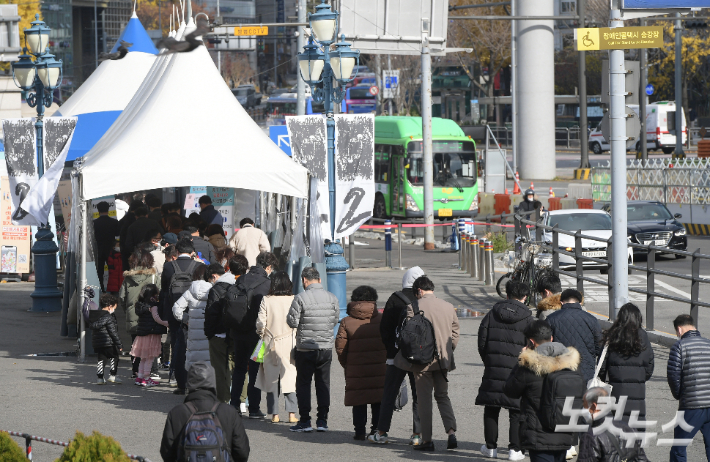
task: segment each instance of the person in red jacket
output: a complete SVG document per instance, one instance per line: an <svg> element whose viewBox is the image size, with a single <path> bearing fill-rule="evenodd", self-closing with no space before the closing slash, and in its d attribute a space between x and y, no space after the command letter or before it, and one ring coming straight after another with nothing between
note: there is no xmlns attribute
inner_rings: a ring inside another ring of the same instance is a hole
<svg viewBox="0 0 710 462"><path fill-rule="evenodd" d="M109 271L109 277L106 289L109 292L115 295L118 293L123 282L123 274L122 259L119 244L117 240L113 249L109 253L107 260L107 264Z"/></svg>

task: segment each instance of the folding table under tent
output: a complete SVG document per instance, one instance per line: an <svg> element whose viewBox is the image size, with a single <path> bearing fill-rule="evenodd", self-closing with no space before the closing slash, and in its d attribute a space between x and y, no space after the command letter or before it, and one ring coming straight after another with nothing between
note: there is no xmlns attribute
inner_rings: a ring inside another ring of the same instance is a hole
<svg viewBox="0 0 710 462"><path fill-rule="evenodd" d="M158 51L134 11L129 21L111 52L116 52L122 40L132 44L126 56L119 60L105 60L98 67L70 98L55 112L54 116L77 116L78 121L66 160L71 161L83 156L90 150L115 121L128 104L144 80L155 61Z"/></svg>
<svg viewBox="0 0 710 462"><path fill-rule="evenodd" d="M74 240L81 236L79 279L85 287L87 246L86 229L87 201L103 196L140 190L173 187L185 187L197 184L254 190L301 198L308 197L309 171L283 152L260 128L238 102L221 76L205 47L201 46L191 52L159 55L141 86L125 109L101 139L76 165L73 178L75 190L73 216L82 219L72 221ZM194 30L194 23L191 18L183 33Z"/></svg>

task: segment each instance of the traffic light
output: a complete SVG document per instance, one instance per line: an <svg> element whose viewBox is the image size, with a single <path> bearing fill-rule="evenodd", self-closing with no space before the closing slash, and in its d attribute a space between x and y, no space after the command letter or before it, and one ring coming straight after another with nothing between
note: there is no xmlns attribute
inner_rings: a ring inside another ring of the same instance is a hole
<svg viewBox="0 0 710 462"><path fill-rule="evenodd" d="M689 20L685 22L685 28L688 29L704 29L708 27L708 23L702 20Z"/></svg>

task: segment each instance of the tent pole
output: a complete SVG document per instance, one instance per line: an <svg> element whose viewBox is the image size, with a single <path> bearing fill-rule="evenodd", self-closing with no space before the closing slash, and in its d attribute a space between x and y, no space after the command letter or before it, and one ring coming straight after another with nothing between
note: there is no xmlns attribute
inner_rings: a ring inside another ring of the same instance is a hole
<svg viewBox="0 0 710 462"><path fill-rule="evenodd" d="M87 276L86 272L87 260L87 201L82 200L81 209L81 235L80 239L81 243L80 271L79 286L77 289L79 302L77 308L77 312L80 319L80 357L79 359L82 363L86 361L86 348L85 350L86 334L85 329L86 329L84 317L82 313L82 309L85 297L84 288L87 284ZM83 176L80 180L83 190Z"/></svg>

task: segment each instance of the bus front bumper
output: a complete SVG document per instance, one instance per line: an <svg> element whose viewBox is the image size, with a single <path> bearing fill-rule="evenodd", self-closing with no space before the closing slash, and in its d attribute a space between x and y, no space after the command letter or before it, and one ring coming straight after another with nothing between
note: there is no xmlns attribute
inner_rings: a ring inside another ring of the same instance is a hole
<svg viewBox="0 0 710 462"><path fill-rule="evenodd" d="M443 220L450 218L470 218L477 217L478 213L478 210L473 210L469 211L465 210L452 210L450 216L448 213L444 216L439 216L439 210L434 210L434 218L439 218ZM407 218L424 218L424 211L411 211L407 210L405 213Z"/></svg>

